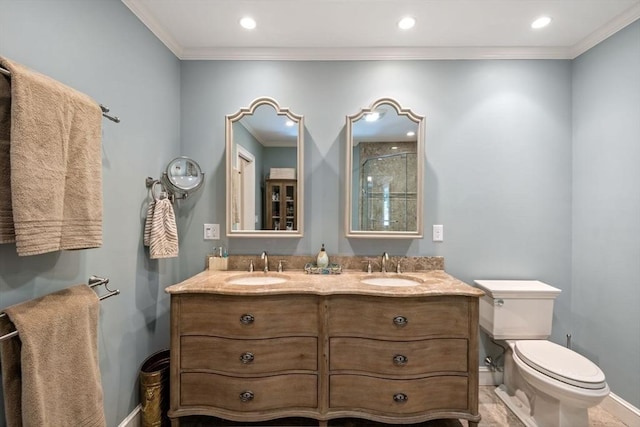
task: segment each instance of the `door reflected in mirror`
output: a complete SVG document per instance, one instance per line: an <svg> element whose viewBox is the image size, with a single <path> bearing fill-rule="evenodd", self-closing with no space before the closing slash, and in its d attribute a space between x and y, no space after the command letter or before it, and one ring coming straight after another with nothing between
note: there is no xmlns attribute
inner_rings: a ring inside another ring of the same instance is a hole
<svg viewBox="0 0 640 427"><path fill-rule="evenodd" d="M346 222L347 237L372 237L422 238L422 223L423 145L424 126L423 117L403 108L394 99L384 98L373 103L371 107L347 117L347 157Z"/></svg>
<svg viewBox="0 0 640 427"><path fill-rule="evenodd" d="M272 98L262 97L253 101L251 105L226 118L227 198L226 220L227 237L302 237L303 223L303 117L283 108Z"/></svg>

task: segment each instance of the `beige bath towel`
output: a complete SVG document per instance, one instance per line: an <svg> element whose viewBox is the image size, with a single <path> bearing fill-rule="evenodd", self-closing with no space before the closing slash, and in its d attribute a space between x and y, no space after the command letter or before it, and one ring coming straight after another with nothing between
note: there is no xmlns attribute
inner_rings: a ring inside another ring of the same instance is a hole
<svg viewBox="0 0 640 427"><path fill-rule="evenodd" d="M5 408L8 427L72 426L101 427L106 425L104 413L103 398L97 348L97 332L99 309L99 301L94 291L85 285L78 285L52 294L4 309L20 335L3 342L0 351L4 388Z"/></svg>
<svg viewBox="0 0 640 427"><path fill-rule="evenodd" d="M11 97L9 79L5 76L0 74L0 243L10 243L15 242L15 235L11 203L10 182L10 148L9 143L10 139Z"/></svg>
<svg viewBox="0 0 640 427"><path fill-rule="evenodd" d="M0 65L11 72L11 133L10 148L11 192L16 248L19 255L32 255L66 249L78 249L99 247L102 243L102 195L101 140L102 113L98 104L88 96L64 85L57 81L4 58L0 58Z"/></svg>
<svg viewBox="0 0 640 427"><path fill-rule="evenodd" d="M172 204L170 200L165 198L156 200L154 205L152 219L150 237L150 258L154 259L159 258L164 258L177 257L179 249L178 246L178 236L174 213Z"/></svg>

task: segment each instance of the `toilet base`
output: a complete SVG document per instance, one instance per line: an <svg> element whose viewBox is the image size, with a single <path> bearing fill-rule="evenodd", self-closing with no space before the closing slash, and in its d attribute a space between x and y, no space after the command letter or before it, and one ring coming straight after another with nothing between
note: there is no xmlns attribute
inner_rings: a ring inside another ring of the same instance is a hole
<svg viewBox="0 0 640 427"><path fill-rule="evenodd" d="M495 392L498 397L517 417L526 427L589 427L588 410L584 408L569 407L561 404L558 400L540 393L535 394L533 398L533 411L528 398L524 392L518 390L512 395L508 393L506 385L502 384L495 389Z"/></svg>

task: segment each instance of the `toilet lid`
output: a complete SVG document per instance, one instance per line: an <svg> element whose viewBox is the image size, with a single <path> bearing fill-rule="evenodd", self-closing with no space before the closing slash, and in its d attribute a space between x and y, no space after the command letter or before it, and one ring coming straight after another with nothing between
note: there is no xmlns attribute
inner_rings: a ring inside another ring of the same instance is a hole
<svg viewBox="0 0 640 427"><path fill-rule="evenodd" d="M545 340L524 340L516 342L515 347L516 354L520 357L521 360L531 367L551 377L563 382L579 387L591 389L599 389L604 388L606 384L604 374L597 365L581 355L569 349Z"/></svg>

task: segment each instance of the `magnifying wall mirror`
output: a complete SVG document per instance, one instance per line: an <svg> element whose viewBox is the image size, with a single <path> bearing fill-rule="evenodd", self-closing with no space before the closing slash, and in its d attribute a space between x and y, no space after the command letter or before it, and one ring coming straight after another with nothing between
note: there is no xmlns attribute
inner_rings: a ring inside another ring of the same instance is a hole
<svg viewBox="0 0 640 427"><path fill-rule="evenodd" d="M390 98L382 98L356 114L347 117L346 130L347 139L346 164L346 237L381 238L422 238L423 234L422 208L423 204L424 134L424 117L416 114L410 110L402 108L398 102Z"/></svg>
<svg viewBox="0 0 640 427"><path fill-rule="evenodd" d="M170 161L167 166L165 171L162 176L162 182L171 194L176 198L181 199L186 199L192 193L198 190L204 184L204 174L197 162L187 157L179 157Z"/></svg>
<svg viewBox="0 0 640 427"><path fill-rule="evenodd" d="M303 116L294 114L288 109L280 107L277 101L268 97L262 97L253 101L250 106L226 117L226 164L227 168L226 195L226 228L228 237L301 237L303 233L303 137L304 133Z"/></svg>

